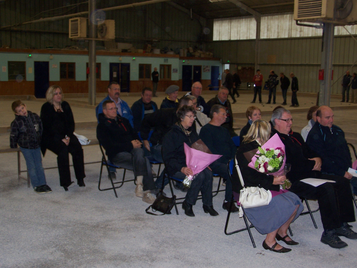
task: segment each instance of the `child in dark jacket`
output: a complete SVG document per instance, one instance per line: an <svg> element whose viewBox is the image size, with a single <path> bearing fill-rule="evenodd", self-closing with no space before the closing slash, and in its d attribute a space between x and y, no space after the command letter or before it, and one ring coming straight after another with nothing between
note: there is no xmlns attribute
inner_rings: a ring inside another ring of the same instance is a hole
<svg viewBox="0 0 358 268"><path fill-rule="evenodd" d="M40 146L43 127L40 117L36 114L28 111L25 105L20 99L12 103L12 109L15 114L15 120L11 123L10 144L10 148L17 148L18 144L23 154L26 161L27 168L30 179L35 192L40 193L47 193L52 191L50 187L47 185L43 167L42 165L41 148Z"/></svg>

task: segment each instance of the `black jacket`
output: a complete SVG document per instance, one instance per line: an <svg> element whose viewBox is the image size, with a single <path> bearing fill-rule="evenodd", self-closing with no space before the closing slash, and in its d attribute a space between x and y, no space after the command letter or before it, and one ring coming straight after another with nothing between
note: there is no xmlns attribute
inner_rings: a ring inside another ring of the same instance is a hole
<svg viewBox="0 0 358 268"><path fill-rule="evenodd" d="M137 133L140 129L141 123L144 117L151 113L152 113L157 110L158 110L157 104L155 102L151 101L150 103L146 104L141 100L143 99L140 99L135 102L134 103L131 108L133 116L133 119L134 129Z"/></svg>
<svg viewBox="0 0 358 268"><path fill-rule="evenodd" d="M292 79L291 88L292 91L298 91L299 89L298 85L298 81L297 77L293 77Z"/></svg>
<svg viewBox="0 0 358 268"><path fill-rule="evenodd" d="M227 117L226 121L222 124L222 126L228 129L231 137L236 136L237 136L233 129L233 115L230 102L227 100L224 105L221 103L217 96L208 101L208 104L211 110L212 105L219 104L225 107L226 109Z"/></svg>
<svg viewBox="0 0 358 268"><path fill-rule="evenodd" d="M28 111L28 116L21 116L15 115L15 120L11 122L10 145L11 148L17 148L17 144L18 145L23 148L31 149L35 149L39 147L41 143L41 138L43 130L42 123L39 116L35 113Z"/></svg>
<svg viewBox="0 0 358 268"><path fill-rule="evenodd" d="M106 117L102 112L99 116L99 123L97 127L97 138L99 142L104 148L110 160L112 160L118 153L123 152L131 152L133 148L131 141L137 139L139 139L137 133L133 129L127 119L122 117L118 114L116 119L110 119Z"/></svg>
<svg viewBox="0 0 358 268"><path fill-rule="evenodd" d="M286 91L289 87L290 85L290 81L286 76L282 77L284 78L280 77L281 87L281 89L286 89Z"/></svg>
<svg viewBox="0 0 358 268"><path fill-rule="evenodd" d="M184 150L184 143L190 146L199 139L197 132L193 129L191 129L191 133L188 137L176 123L171 129L165 136L163 140L162 149L163 159L167 170L170 176L173 176L176 172L180 172L182 167L186 167L186 158Z"/></svg>
<svg viewBox="0 0 358 268"><path fill-rule="evenodd" d="M73 114L70 105L66 101L62 101L61 105L63 112L59 113L54 110L54 106L48 102L44 103L41 109L41 118L43 125L43 131L41 147L42 153L45 154L46 149L51 143L51 146L60 142L64 139L66 135L71 138L75 129L75 124Z"/></svg>

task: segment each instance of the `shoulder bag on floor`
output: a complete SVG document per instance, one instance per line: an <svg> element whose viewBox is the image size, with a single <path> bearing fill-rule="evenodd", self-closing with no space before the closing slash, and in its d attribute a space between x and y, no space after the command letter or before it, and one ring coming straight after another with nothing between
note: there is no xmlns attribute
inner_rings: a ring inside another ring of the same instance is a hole
<svg viewBox="0 0 358 268"><path fill-rule="evenodd" d="M175 203L176 198L175 194L174 196L170 198L165 196L161 193L159 193L156 199L153 204L149 206L146 210L146 213L151 215L160 216L161 216L165 214L171 214L171 211ZM156 212L161 212L161 214L156 214Z"/></svg>

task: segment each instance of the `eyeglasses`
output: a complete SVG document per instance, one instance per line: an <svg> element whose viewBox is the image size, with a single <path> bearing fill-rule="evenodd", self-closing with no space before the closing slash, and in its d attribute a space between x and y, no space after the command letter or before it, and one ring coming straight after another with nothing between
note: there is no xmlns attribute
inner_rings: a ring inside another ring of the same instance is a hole
<svg viewBox="0 0 358 268"><path fill-rule="evenodd" d="M191 119L194 119L195 121L196 117L197 116L189 115L184 115L187 117Z"/></svg>
<svg viewBox="0 0 358 268"><path fill-rule="evenodd" d="M279 120L284 121L287 123L291 122L289 121L293 122L293 118L284 119L280 118L279 119Z"/></svg>
<svg viewBox="0 0 358 268"><path fill-rule="evenodd" d="M118 110L118 108L116 107L114 108L107 108L106 110L112 111L113 110L119 111Z"/></svg>

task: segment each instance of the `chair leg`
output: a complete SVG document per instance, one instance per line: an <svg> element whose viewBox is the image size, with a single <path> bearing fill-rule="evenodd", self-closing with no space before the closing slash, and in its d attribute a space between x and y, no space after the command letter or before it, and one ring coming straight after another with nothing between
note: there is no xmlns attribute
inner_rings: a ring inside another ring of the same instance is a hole
<svg viewBox="0 0 358 268"><path fill-rule="evenodd" d="M110 179L112 187L111 188L107 188L103 189L101 187L102 176L103 170L103 161L102 159L101 165L99 178L98 187L99 191L104 191L108 190L113 189L114 193L117 199L118 198L117 191L116 193L116 188L110 175ZM107 165L108 174L110 174L109 171L109 169Z"/></svg>
<svg viewBox="0 0 358 268"><path fill-rule="evenodd" d="M172 183L173 183L171 179L169 177L169 185L171 193L171 196L174 196L174 193ZM178 204L175 200L174 205L176 212L176 214L179 215L179 214L178 210L177 205Z"/></svg>
<svg viewBox="0 0 358 268"><path fill-rule="evenodd" d="M310 207L307 199L305 199L305 202L311 218L314 226L317 230L318 229L317 225L313 216L313 214Z"/></svg>
<svg viewBox="0 0 358 268"><path fill-rule="evenodd" d="M250 229L252 225L249 225L245 213L244 213L243 217L246 227L247 230L249 234L250 239L254 248L256 248L256 245Z"/></svg>

